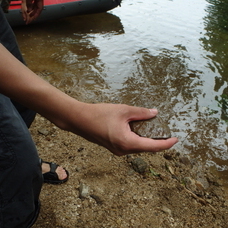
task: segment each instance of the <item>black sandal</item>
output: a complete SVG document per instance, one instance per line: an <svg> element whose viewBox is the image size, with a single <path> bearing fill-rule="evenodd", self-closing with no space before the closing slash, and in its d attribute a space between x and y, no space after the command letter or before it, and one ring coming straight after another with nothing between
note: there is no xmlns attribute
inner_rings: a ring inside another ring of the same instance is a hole
<svg viewBox="0 0 228 228"><path fill-rule="evenodd" d="M59 165L57 164L56 163L43 161L41 159L41 166L43 162L44 163L49 164L50 168L50 171L43 174L44 183L55 184L60 184L64 183L68 180L69 176L69 172L65 169L67 176L65 179L61 180L59 180L58 175L56 172L56 170Z"/></svg>

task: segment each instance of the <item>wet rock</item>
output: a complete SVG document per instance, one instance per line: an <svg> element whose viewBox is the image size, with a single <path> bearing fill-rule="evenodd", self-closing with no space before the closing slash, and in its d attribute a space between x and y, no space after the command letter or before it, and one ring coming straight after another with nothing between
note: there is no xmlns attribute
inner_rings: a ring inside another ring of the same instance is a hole
<svg viewBox="0 0 228 228"><path fill-rule="evenodd" d="M80 183L79 190L79 198L84 199L89 197L89 187L83 183Z"/></svg>
<svg viewBox="0 0 228 228"><path fill-rule="evenodd" d="M131 130L140 136L149 138L158 139L166 139L171 137L171 132L167 124L164 123L160 117L157 116L153 118L148 120L140 121L134 121L130 122L130 124Z"/></svg>
<svg viewBox="0 0 228 228"><path fill-rule="evenodd" d="M134 159L133 159L131 163L133 168L136 172L141 173L139 174L145 173L148 168L148 164L141 158L136 158Z"/></svg>

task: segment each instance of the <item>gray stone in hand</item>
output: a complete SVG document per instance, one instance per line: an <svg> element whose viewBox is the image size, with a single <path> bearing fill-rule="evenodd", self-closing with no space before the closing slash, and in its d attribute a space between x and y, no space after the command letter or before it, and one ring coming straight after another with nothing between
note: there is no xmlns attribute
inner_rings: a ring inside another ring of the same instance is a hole
<svg viewBox="0 0 228 228"><path fill-rule="evenodd" d="M148 120L138 121L134 121L130 122L130 126L132 131L139 135L139 136L144 137L155 139L166 139L171 137L171 133L170 129L167 124L164 123L160 117L157 116L153 118Z"/></svg>

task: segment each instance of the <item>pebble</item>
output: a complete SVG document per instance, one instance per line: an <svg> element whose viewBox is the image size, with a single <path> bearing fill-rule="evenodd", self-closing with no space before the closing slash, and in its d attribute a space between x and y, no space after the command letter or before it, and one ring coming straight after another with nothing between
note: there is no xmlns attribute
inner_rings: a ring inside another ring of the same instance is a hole
<svg viewBox="0 0 228 228"><path fill-rule="evenodd" d="M205 188L203 184L199 181L195 180L190 177L185 177L184 180L186 188L193 192L198 194L202 194L204 192Z"/></svg>
<svg viewBox="0 0 228 228"><path fill-rule="evenodd" d="M186 165L190 165L191 163L190 158L187 156L183 156L179 158L179 160L182 164Z"/></svg>
<svg viewBox="0 0 228 228"><path fill-rule="evenodd" d="M196 190L195 180L190 177L186 177L185 176L184 181L186 188L193 192L197 191Z"/></svg>
<svg viewBox="0 0 228 228"><path fill-rule="evenodd" d="M43 128L39 129L38 128L38 132L43 135L47 136L49 133L49 131L47 129Z"/></svg>
<svg viewBox="0 0 228 228"><path fill-rule="evenodd" d="M83 183L80 183L79 190L79 198L84 199L89 197L89 187Z"/></svg>
<svg viewBox="0 0 228 228"><path fill-rule="evenodd" d="M97 204L101 205L103 202L99 196L92 194L89 196L91 197L95 200Z"/></svg>
<svg viewBox="0 0 228 228"><path fill-rule="evenodd" d="M126 158L127 158L127 162L130 163L131 163L133 159L131 155L127 155Z"/></svg>
<svg viewBox="0 0 228 228"><path fill-rule="evenodd" d="M166 213L171 216L172 215L172 211L168 208L166 206L162 206L161 210L165 213Z"/></svg>
<svg viewBox="0 0 228 228"><path fill-rule="evenodd" d="M139 174L145 173L148 168L148 164L141 158L138 157L138 158L133 159L131 163L133 168L136 172L141 173Z"/></svg>

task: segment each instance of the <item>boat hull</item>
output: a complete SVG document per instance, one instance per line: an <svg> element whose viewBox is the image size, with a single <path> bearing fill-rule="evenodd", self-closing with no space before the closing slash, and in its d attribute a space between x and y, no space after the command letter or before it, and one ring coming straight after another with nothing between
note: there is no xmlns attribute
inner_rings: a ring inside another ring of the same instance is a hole
<svg viewBox="0 0 228 228"><path fill-rule="evenodd" d="M41 14L33 23L44 22L44 21L60 19L61 18L73 16L78 15L88 14L95 13L99 13L108 11L118 6L119 5L119 1L113 0L73 0L75 1L69 0L55 0L59 2L54 4L49 2L50 3L46 2L45 1L44 8ZM20 3L19 0L17 5L14 1L10 7L9 12L10 13L6 13L7 20L8 20L11 26L16 26L25 25L25 22L23 20L21 11L20 7ZM68 1L69 2L64 2L64 1Z"/></svg>

